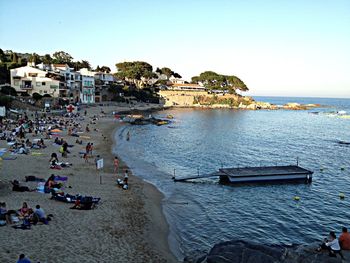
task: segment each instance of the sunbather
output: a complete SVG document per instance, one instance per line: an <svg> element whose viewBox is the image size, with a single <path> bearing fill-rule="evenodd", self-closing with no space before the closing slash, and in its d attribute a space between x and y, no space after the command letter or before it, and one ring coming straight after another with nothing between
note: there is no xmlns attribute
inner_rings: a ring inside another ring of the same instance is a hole
<svg viewBox="0 0 350 263"><path fill-rule="evenodd" d="M12 191L20 192L24 192L33 191L28 188L30 187L25 186L21 186L18 180L15 180L11 182L13 186L12 189Z"/></svg>

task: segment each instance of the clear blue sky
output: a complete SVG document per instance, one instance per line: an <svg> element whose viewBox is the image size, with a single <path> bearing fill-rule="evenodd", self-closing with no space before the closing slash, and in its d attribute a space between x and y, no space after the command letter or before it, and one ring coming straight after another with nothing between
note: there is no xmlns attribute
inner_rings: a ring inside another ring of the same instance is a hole
<svg viewBox="0 0 350 263"><path fill-rule="evenodd" d="M146 0L142 1L62 0L58 1L42 0L0 0L0 48L22 52L51 53L61 50L68 52L76 59L87 59L94 67L105 64L115 70L115 63L130 60L144 60L156 67L167 66L178 72L187 80L205 70L211 70L226 74L233 74L241 78L250 89L249 95L301 96L324 97L350 97L350 0L277 0L273 1L241 0L184 0L174 1Z"/></svg>

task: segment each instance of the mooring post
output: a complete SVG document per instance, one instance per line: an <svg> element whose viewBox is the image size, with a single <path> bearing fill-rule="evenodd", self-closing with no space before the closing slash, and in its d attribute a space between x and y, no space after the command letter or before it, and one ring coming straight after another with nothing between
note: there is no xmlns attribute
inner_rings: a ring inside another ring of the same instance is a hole
<svg viewBox="0 0 350 263"><path fill-rule="evenodd" d="M197 175L199 178L199 168L197 168Z"/></svg>
<svg viewBox="0 0 350 263"><path fill-rule="evenodd" d="M173 180L175 180L175 179L176 171L175 173L176 169L174 167L173 174Z"/></svg>
<svg viewBox="0 0 350 263"><path fill-rule="evenodd" d="M297 167L299 163L299 158L297 156Z"/></svg>

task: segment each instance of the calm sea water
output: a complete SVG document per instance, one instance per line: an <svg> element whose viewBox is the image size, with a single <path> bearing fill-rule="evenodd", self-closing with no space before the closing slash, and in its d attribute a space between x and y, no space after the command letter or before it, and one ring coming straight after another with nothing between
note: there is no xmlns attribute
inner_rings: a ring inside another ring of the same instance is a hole
<svg viewBox="0 0 350 263"><path fill-rule="evenodd" d="M254 111L175 109L154 114L160 118L172 113L175 121L169 126L124 126L116 134L119 142L116 151L130 166L134 173L157 186L166 196L162 206L170 226L171 234L169 238L172 250L179 258L195 249L207 249L217 242L232 239L247 239L267 243L289 244L310 242L322 239L330 229L339 232L343 225L350 227L350 145L340 145L337 140L350 141L350 119L339 118L326 113L342 110L350 111L350 99L283 98L258 97L257 100L280 104L288 102L317 103L329 106L307 111ZM175 183L170 180L175 170L177 177L212 172L221 167L250 166L282 164L295 164L297 156L301 166L315 171L312 185L294 184L227 186L219 185L217 180L203 180L198 183ZM125 139L127 130L131 132L131 139L128 143ZM339 192L345 193L345 200L339 200ZM301 197L299 202L292 200L296 195ZM320 111L317 115L309 112Z"/></svg>

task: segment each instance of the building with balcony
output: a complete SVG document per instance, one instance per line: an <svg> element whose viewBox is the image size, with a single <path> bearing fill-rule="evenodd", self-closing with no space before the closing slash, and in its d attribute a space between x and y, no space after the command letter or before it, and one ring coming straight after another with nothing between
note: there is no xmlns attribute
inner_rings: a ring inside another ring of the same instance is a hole
<svg viewBox="0 0 350 263"><path fill-rule="evenodd" d="M65 83L61 78L57 77L50 77L46 71L30 66L26 66L18 68L12 69L11 68L10 73L11 86L15 88L18 93L27 93L32 96L35 92L41 95L47 94L53 97L61 97L65 96L66 92L66 87Z"/></svg>
<svg viewBox="0 0 350 263"><path fill-rule="evenodd" d="M95 103L95 79L93 75L86 69L82 69L78 72L81 74L81 85L80 98L80 102L84 104L88 104Z"/></svg>
<svg viewBox="0 0 350 263"><path fill-rule="evenodd" d="M115 79L113 75L109 73L101 72L97 72L91 71L85 68L84 68L80 70L80 73L94 78L95 94L95 102L98 102L107 101L109 97L109 92L108 90L110 86L114 83Z"/></svg>

